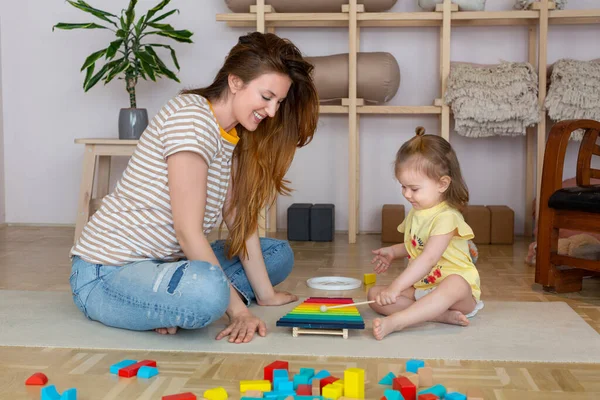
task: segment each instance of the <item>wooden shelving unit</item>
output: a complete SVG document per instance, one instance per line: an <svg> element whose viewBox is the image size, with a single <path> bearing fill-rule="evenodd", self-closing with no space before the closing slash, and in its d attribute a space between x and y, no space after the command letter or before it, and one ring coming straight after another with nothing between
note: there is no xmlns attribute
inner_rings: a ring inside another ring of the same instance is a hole
<svg viewBox="0 0 600 400"><path fill-rule="evenodd" d="M269 5L265 5L265 0L257 0L256 5L250 7L249 13L228 13L216 15L216 20L224 22L233 27L255 27L259 32L272 31L279 27L336 27L348 29L349 47L349 97L340 105L320 106L320 112L324 114L347 114L349 119L349 174L348 231L350 243L355 243L358 232L359 188L359 165L358 130L360 114L420 114L439 115L441 136L449 140L450 122L450 109L442 103L450 70L450 43L452 28L466 26L505 26L522 25L529 26L528 47L528 61L537 69L539 81L539 103L543 105L546 97L547 68L547 46L549 25L600 24L600 9L574 10L555 10L555 4L548 0L538 0L530 10L490 11L469 12L460 10L449 0L438 5L435 12L384 12L374 13L364 12L364 7L355 0L349 0L349 4L343 6L339 13L278 13ZM376 27L429 27L440 27L440 76L441 80L440 95L431 105L411 106L364 105L363 100L356 97L356 56L359 50L361 28ZM533 196L539 199L541 181L541 171L545 146L546 130L546 114L541 110L540 123L535 127L528 129L526 143L526 216L532 215ZM276 205L268 211L268 232L276 231ZM531 235L533 228L532 219L526 218L524 234ZM534 153L537 158L537 174L534 174ZM539 201L535 208L539 210Z"/></svg>

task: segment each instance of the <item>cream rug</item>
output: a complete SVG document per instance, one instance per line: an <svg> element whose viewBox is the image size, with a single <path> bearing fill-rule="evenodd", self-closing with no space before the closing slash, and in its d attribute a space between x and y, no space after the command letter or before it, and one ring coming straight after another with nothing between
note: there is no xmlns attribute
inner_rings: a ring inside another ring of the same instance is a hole
<svg viewBox="0 0 600 400"><path fill-rule="evenodd" d="M317 355L363 357L519 361L523 362L600 363L600 336L564 302L485 302L485 307L466 328L435 323L427 323L389 336L382 341L374 340L371 331L371 321L376 315L366 306L359 307L367 329L350 331L348 340L338 336L302 335L293 339L290 328L275 326L276 321L301 302L279 307L252 307L253 312L267 322L268 333L266 337L256 337L251 343L238 345L213 339L225 325L225 318L204 329L180 332L175 335L164 336L151 332L137 332L111 328L85 318L72 302L70 293L22 291L0 291L0 346L53 347L191 352L244 353L282 355Z"/></svg>

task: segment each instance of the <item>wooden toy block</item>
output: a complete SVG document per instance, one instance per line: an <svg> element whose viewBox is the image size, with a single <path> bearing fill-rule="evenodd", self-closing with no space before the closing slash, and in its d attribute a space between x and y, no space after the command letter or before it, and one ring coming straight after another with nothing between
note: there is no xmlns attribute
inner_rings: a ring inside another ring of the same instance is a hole
<svg viewBox="0 0 600 400"><path fill-rule="evenodd" d="M363 279L364 284L367 285L376 283L376 274L374 273L365 273Z"/></svg>
<svg viewBox="0 0 600 400"><path fill-rule="evenodd" d="M164 396L163 395L162 400L197 400L197 399L196 395L190 392L186 392L184 393L176 394Z"/></svg>
<svg viewBox="0 0 600 400"><path fill-rule="evenodd" d="M418 374L417 374L410 372L403 372L398 375L408 378L416 387L419 387L420 385L419 378Z"/></svg>
<svg viewBox="0 0 600 400"><path fill-rule="evenodd" d="M384 391L384 398L387 400L404 400L404 399L400 392L396 390L392 390L388 389Z"/></svg>
<svg viewBox="0 0 600 400"><path fill-rule="evenodd" d="M292 381L284 380L276 380L274 385L276 391L287 392L291 392L294 390L293 383Z"/></svg>
<svg viewBox="0 0 600 400"><path fill-rule="evenodd" d="M474 388L470 388L467 390L466 397L467 395L467 400L484 400L484 396L482 391L480 389Z"/></svg>
<svg viewBox="0 0 600 400"><path fill-rule="evenodd" d="M425 387L432 386L433 384L433 372L431 367L422 367L418 369L418 386L421 387Z"/></svg>
<svg viewBox="0 0 600 400"><path fill-rule="evenodd" d="M144 378L148 379L154 376L158 375L159 371L156 367L143 366L138 370L137 374L137 378Z"/></svg>
<svg viewBox="0 0 600 400"><path fill-rule="evenodd" d="M141 361L130 365L126 367L122 368L118 371L118 375L122 377L125 377L129 378L137 375L138 370L143 366L157 367L156 361L152 360L143 360Z"/></svg>
<svg viewBox="0 0 600 400"><path fill-rule="evenodd" d="M342 385L332 383L324 386L322 390L322 395L323 397L335 400L342 396L344 389Z"/></svg>
<svg viewBox="0 0 600 400"><path fill-rule="evenodd" d="M394 373L390 372L387 375L382 378L379 382L379 384L384 385L392 385L393 379L396 377Z"/></svg>
<svg viewBox="0 0 600 400"><path fill-rule="evenodd" d="M429 393L427 394L423 394L419 395L417 400L439 400L439 397L433 394Z"/></svg>
<svg viewBox="0 0 600 400"><path fill-rule="evenodd" d="M404 240L404 234L399 232L397 228L401 224L405 217L405 212L404 205L398 204L384 204L382 208L382 226L381 241L391 243L402 243Z"/></svg>
<svg viewBox="0 0 600 400"><path fill-rule="evenodd" d="M412 359L406 362L406 372L418 373L418 369L425 366L424 360L420 360Z"/></svg>
<svg viewBox="0 0 600 400"><path fill-rule="evenodd" d="M321 394L321 392L320 379L316 379L312 380L312 395L315 396L320 396Z"/></svg>
<svg viewBox="0 0 600 400"><path fill-rule="evenodd" d="M259 390L248 390L243 393L245 398L263 398L263 392Z"/></svg>
<svg viewBox="0 0 600 400"><path fill-rule="evenodd" d="M416 400L416 387L407 377L399 376L393 380L392 389L400 391L405 400Z"/></svg>
<svg viewBox="0 0 600 400"><path fill-rule="evenodd" d="M334 382L339 380L339 378L333 376L329 376L320 380L320 390L322 394L323 387Z"/></svg>
<svg viewBox="0 0 600 400"><path fill-rule="evenodd" d="M296 394L299 395L306 395L310 396L313 395L311 385L307 384L299 384L296 390Z"/></svg>
<svg viewBox="0 0 600 400"><path fill-rule="evenodd" d="M72 388L63 392L60 398L60 400L77 400L77 390L76 388Z"/></svg>
<svg viewBox="0 0 600 400"><path fill-rule="evenodd" d="M203 393L203 397L208 400L225 400L229 397L226 391L223 387L218 387L216 388L208 389Z"/></svg>
<svg viewBox="0 0 600 400"><path fill-rule="evenodd" d="M446 400L467 400L467 396L461 393L457 392L450 392L452 393L447 393L444 398Z"/></svg>
<svg viewBox="0 0 600 400"><path fill-rule="evenodd" d="M41 400L60 400L61 396L54 385L50 385L41 389Z"/></svg>
<svg viewBox="0 0 600 400"><path fill-rule="evenodd" d="M289 363L286 361L282 361L278 360L268 365L264 368L264 373L263 378L264 380L268 380L273 383L273 371L277 369L282 369L289 370Z"/></svg>
<svg viewBox="0 0 600 400"><path fill-rule="evenodd" d="M362 399L364 398L365 385L364 380L365 373L364 369L356 368L349 368L344 371L344 394L348 397Z"/></svg>
<svg viewBox="0 0 600 400"><path fill-rule="evenodd" d="M244 393L248 391L254 391L267 392L271 391L272 386L270 380L241 380L240 383L240 393Z"/></svg>
<svg viewBox="0 0 600 400"><path fill-rule="evenodd" d="M45 385L48 381L48 379L46 375L40 372L37 372L32 375L26 380L25 384L28 385Z"/></svg>
<svg viewBox="0 0 600 400"><path fill-rule="evenodd" d="M439 397L440 398L444 398L445 395L447 391L445 387L443 385L439 384L418 392L419 395L424 394L433 394Z"/></svg>
<svg viewBox="0 0 600 400"><path fill-rule="evenodd" d="M110 369L110 373L113 374L118 375L119 370L126 367L134 364L138 362L135 360L126 359L124 360L123 360L118 363L111 365Z"/></svg>
<svg viewBox="0 0 600 400"><path fill-rule="evenodd" d="M315 375L315 371L314 368L300 368L299 374L305 376L313 377Z"/></svg>

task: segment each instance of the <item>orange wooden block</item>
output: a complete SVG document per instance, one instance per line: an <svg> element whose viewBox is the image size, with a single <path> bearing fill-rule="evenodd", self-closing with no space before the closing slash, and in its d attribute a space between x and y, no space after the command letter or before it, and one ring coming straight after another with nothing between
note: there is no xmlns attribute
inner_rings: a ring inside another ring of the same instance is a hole
<svg viewBox="0 0 600 400"><path fill-rule="evenodd" d="M432 369L431 367L422 367L418 369L418 386L420 387L424 387L433 386L433 382Z"/></svg>
<svg viewBox="0 0 600 400"><path fill-rule="evenodd" d="M37 372L32 375L26 380L25 384L28 385L45 385L48 381L48 379L46 375L40 372Z"/></svg>

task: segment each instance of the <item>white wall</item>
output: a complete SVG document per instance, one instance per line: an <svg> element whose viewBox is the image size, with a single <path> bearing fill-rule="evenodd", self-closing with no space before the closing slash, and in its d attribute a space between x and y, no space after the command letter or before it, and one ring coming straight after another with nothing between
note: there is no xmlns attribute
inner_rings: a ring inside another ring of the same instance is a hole
<svg viewBox="0 0 600 400"><path fill-rule="evenodd" d="M16 223L74 224L83 149L72 140L83 137L117 137L117 118L120 107L128 107L128 97L121 80L95 87L86 94L81 90L84 74L78 71L87 55L104 47L112 37L109 31L50 31L56 22L84 22L92 19L61 0L44 1L22 0L1 3L0 16L17 16L3 19L1 40L4 113L6 194L6 221ZM179 75L183 86L166 79L156 83L142 81L138 86L138 107L147 107L150 116L182 88L209 84L228 51L249 28L231 28L215 21L215 13L228 12L223 0L174 0L168 9L179 8L181 12L167 21L179 29L194 31L194 45L174 43L182 69ZM279 198L279 229L285 229L287 207L293 202L334 203L336 207L336 230L347 230L347 153L347 117L322 115L313 143L298 152L288 174L295 190L291 197ZM384 116L362 116L360 128L360 207L360 230L379 231L381 206L386 203L405 203L390 168L397 148L414 134L415 125L423 125L432 133L439 130L436 117ZM525 208L525 139L521 138L468 139L452 133L450 139L459 155L473 204L506 204L515 210L517 233L522 231ZM400 89L389 105L430 105L439 94L439 37L437 28L364 28L362 32L361 51L388 51L395 56L400 66L402 79ZM527 29L523 27L455 28L452 39L452 60L490 63L526 60ZM600 57L597 39L599 27L551 26L549 62L565 57L588 59ZM344 29L278 29L279 34L293 40L305 54L313 56L348 52L347 33ZM105 0L90 3L116 13L126 5L127 1ZM511 9L514 0L488 0L487 10ZM415 0L399 0L392 11L418 11ZM596 8L597 0L570 1L569 8ZM158 2L141 0L140 13ZM568 160L574 166L575 144L569 149ZM114 163L118 174L124 168L126 159ZM572 177L575 168L570 168L564 175Z"/></svg>
<svg viewBox="0 0 600 400"><path fill-rule="evenodd" d="M2 77L2 45L1 47L2 39L1 41L2 35L2 16L0 13L0 224L4 223L6 219L6 209L5 205L6 201L5 188L5 184L4 149L5 149L4 142L4 135L3 106Z"/></svg>

